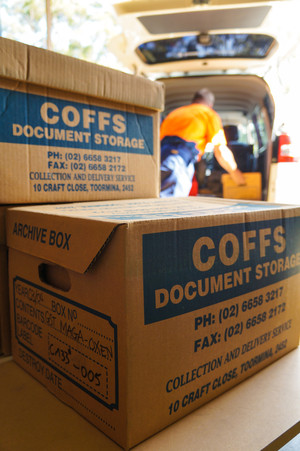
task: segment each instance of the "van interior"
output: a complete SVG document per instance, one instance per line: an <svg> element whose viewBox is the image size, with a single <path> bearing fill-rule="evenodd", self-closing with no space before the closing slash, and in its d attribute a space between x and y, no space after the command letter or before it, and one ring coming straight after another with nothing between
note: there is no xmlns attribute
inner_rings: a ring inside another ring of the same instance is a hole
<svg viewBox="0 0 300 451"><path fill-rule="evenodd" d="M261 200L267 200L269 170L272 157L272 129L274 118L274 102L268 86L263 79L255 75L223 74L217 75L211 75L170 77L160 80L165 86L165 109L162 115L162 119L172 110L180 106L190 103L194 93L204 87L209 89L215 94L215 103L214 108L220 115L229 147L235 156L238 167L243 172L249 173L253 172L261 174ZM225 171L217 164L209 145L196 171L200 194L209 194L222 197L222 175Z"/></svg>

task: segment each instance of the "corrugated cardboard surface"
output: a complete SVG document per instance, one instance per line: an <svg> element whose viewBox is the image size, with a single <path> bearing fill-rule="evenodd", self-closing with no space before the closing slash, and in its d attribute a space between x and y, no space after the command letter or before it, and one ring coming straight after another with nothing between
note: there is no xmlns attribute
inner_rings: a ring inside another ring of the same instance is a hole
<svg viewBox="0 0 300 451"><path fill-rule="evenodd" d="M164 106L163 88L161 84L114 70L8 40L0 37L0 53L2 64L0 70L0 104L1 108L0 137L0 203L36 203L153 197L159 197L159 112Z"/></svg>
<svg viewBox="0 0 300 451"><path fill-rule="evenodd" d="M7 231L10 250L10 290L14 359L66 403L70 405L125 448L131 447L252 375L299 344L300 208L254 202L250 203L216 199L186 199L160 199L28 207L12 209L8 213Z"/></svg>
<svg viewBox="0 0 300 451"><path fill-rule="evenodd" d="M5 221L5 216L6 208L0 206L0 355L9 355L11 352L10 321L9 312L8 280L8 250L6 244Z"/></svg>
<svg viewBox="0 0 300 451"><path fill-rule="evenodd" d="M239 385L139 445L135 449L139 451L180 451L184 450L195 451L215 451L221 447L223 451L241 450L246 451L256 451L264 448L294 426L300 419L300 399L299 388L300 366L300 348L298 348ZM56 399L40 384L13 362L0 360L0 417L0 448L6 451L30 451L34 449L42 449L48 451L55 449L88 449L92 451L117 451L122 449L67 406ZM47 411L47 415L41 415L41 405ZM282 447L286 442L280 441ZM277 446L269 449L275 451Z"/></svg>

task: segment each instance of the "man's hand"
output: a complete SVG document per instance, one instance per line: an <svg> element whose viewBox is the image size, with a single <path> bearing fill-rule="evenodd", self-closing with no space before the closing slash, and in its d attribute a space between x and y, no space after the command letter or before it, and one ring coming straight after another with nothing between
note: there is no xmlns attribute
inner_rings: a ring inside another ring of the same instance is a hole
<svg viewBox="0 0 300 451"><path fill-rule="evenodd" d="M242 172L238 169L233 170L235 171L230 172L230 175L233 180L236 184L240 186L242 185L246 185L246 181L244 176Z"/></svg>
<svg viewBox="0 0 300 451"><path fill-rule="evenodd" d="M242 173L238 168L233 154L231 150L225 145L214 146L214 154L219 164L229 173L233 180L237 185L246 185L246 180Z"/></svg>

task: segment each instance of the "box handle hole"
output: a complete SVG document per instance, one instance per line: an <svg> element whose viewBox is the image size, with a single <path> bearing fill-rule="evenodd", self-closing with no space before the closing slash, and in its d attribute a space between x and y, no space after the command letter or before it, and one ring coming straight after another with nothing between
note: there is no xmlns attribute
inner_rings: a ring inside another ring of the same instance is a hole
<svg viewBox="0 0 300 451"><path fill-rule="evenodd" d="M71 287L71 283L70 278L68 272L65 268L55 265L43 263L40 264L38 269L39 271L39 277L41 281L57 289L61 290L65 292L69 291Z"/></svg>

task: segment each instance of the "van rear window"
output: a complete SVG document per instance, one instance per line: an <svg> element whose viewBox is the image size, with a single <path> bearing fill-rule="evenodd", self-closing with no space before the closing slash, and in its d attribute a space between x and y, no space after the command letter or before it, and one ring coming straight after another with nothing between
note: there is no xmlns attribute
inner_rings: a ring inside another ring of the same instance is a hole
<svg viewBox="0 0 300 451"><path fill-rule="evenodd" d="M269 36L260 34L201 34L151 41L141 44L136 50L138 54L146 64L153 64L184 60L216 58L256 58L260 59L267 56L275 42L273 38Z"/></svg>

